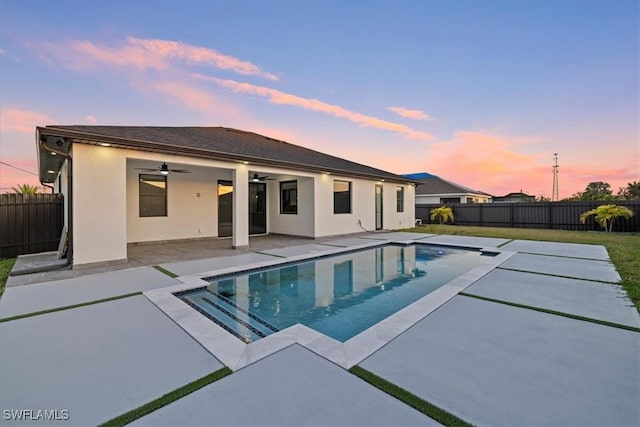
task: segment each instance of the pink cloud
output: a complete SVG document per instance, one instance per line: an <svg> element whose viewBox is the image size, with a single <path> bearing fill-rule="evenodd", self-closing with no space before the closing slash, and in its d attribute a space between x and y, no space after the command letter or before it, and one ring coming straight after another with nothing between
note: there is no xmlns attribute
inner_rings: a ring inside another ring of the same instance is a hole
<svg viewBox="0 0 640 427"><path fill-rule="evenodd" d="M2 108L0 116L0 130L4 132L19 132L34 133L37 126L56 124L57 122L44 114L31 110L25 110L14 108Z"/></svg>
<svg viewBox="0 0 640 427"><path fill-rule="evenodd" d="M425 111L408 109L404 107L392 106L387 109L403 117L416 120L427 121L432 120L432 118L424 112Z"/></svg>
<svg viewBox="0 0 640 427"><path fill-rule="evenodd" d="M273 89L256 85L211 77L195 73L194 78L199 80L212 82L220 86L238 93L246 93L268 98L271 103L281 105L288 105L293 106L307 110L319 112L345 119L363 126L392 131L403 135L408 138L426 140L432 140L434 137L428 133L416 131L410 127L400 124L387 121L374 117L355 112L336 105L326 103L316 99L305 98Z"/></svg>
<svg viewBox="0 0 640 427"><path fill-rule="evenodd" d="M87 115L84 120L90 123L95 124L97 123L97 120L95 116L91 115Z"/></svg>
<svg viewBox="0 0 640 427"><path fill-rule="evenodd" d="M215 108L214 98L212 94L194 86L176 81L164 80L162 81L154 82L150 85L155 91L163 94L178 100L186 106L192 109L207 112L212 112Z"/></svg>
<svg viewBox="0 0 640 427"><path fill-rule="evenodd" d="M522 190L533 195L551 197L553 181L552 172L553 153L544 151L529 153L524 151L529 148L530 138L496 135L480 132L458 131L451 140L433 144L424 152L422 167L413 167L410 171L426 171L474 189L497 195L501 195ZM614 193L628 182L637 179L637 167L607 167L602 158L598 164L560 164L559 177L559 194L561 199L583 190L590 181L604 181L609 183Z"/></svg>
<svg viewBox="0 0 640 427"><path fill-rule="evenodd" d="M119 67L132 67L142 71L150 69L161 70L171 69L172 62L179 62L189 65L205 65L224 70L229 70L244 75L256 76L272 81L279 80L275 74L264 71L253 63L223 54L213 49L191 45L178 41L154 39L142 39L128 36L125 42L117 46L99 45L90 41L74 41L62 44L46 43L38 47L46 56L58 59L67 67L80 70L92 68L98 64L104 64Z"/></svg>

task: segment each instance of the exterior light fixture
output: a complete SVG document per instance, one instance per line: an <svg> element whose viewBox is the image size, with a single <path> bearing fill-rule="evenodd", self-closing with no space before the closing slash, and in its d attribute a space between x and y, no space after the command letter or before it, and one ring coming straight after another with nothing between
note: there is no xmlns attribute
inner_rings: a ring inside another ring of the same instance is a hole
<svg viewBox="0 0 640 427"><path fill-rule="evenodd" d="M254 173L252 178L252 182L260 182L259 175L256 173Z"/></svg>
<svg viewBox="0 0 640 427"><path fill-rule="evenodd" d="M164 163L161 165L160 172L162 175L168 175L169 173L169 169L167 164L165 163Z"/></svg>
<svg viewBox="0 0 640 427"><path fill-rule="evenodd" d="M107 143L100 143L99 145L103 147L111 147L111 144Z"/></svg>
<svg viewBox="0 0 640 427"><path fill-rule="evenodd" d="M49 153L53 156L54 156L58 155L54 152L51 152Z"/></svg>
<svg viewBox="0 0 640 427"><path fill-rule="evenodd" d="M56 173L55 172L54 170L48 170L47 173L52 174Z"/></svg>

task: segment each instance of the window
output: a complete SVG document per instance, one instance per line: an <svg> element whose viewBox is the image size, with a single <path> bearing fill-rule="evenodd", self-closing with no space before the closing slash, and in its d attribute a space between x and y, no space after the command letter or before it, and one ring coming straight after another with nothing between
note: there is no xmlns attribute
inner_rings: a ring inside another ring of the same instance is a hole
<svg viewBox="0 0 640 427"><path fill-rule="evenodd" d="M297 214L297 181L287 181L283 182L280 182L280 214Z"/></svg>
<svg viewBox="0 0 640 427"><path fill-rule="evenodd" d="M404 212L404 187L400 186L398 186L396 190L397 200L397 212Z"/></svg>
<svg viewBox="0 0 640 427"><path fill-rule="evenodd" d="M139 174L139 213L140 217L148 217L167 216L167 195L166 176Z"/></svg>
<svg viewBox="0 0 640 427"><path fill-rule="evenodd" d="M440 198L440 203L443 204L451 204L460 203L460 199L459 197L456 197L452 198Z"/></svg>
<svg viewBox="0 0 640 427"><path fill-rule="evenodd" d="M351 213L351 182L334 180L334 214L338 214Z"/></svg>

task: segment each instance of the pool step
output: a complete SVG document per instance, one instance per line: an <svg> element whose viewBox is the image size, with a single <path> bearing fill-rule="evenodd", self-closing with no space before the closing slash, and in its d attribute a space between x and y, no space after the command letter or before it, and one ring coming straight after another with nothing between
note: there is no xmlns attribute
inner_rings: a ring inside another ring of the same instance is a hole
<svg viewBox="0 0 640 427"><path fill-rule="evenodd" d="M233 301L209 289L208 292L213 295L215 295L220 303L223 303L231 307L241 313L245 316L250 319L252 324L255 324L268 335L279 331L280 329L271 324L258 316L252 313L243 307L234 303Z"/></svg>
<svg viewBox="0 0 640 427"><path fill-rule="evenodd" d="M232 301L210 290L206 292L200 293L182 299L214 322L243 341L248 343L279 331L279 329L251 313L243 307L239 306Z"/></svg>

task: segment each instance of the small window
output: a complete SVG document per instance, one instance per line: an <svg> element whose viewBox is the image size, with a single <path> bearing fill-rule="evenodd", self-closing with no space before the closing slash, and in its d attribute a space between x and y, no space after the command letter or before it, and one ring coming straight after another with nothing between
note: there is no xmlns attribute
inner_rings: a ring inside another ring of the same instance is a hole
<svg viewBox="0 0 640 427"><path fill-rule="evenodd" d="M297 181L286 181L284 182L280 182L280 214L298 214L297 205Z"/></svg>
<svg viewBox="0 0 640 427"><path fill-rule="evenodd" d="M334 214L340 214L351 213L351 182L334 180Z"/></svg>
<svg viewBox="0 0 640 427"><path fill-rule="evenodd" d="M451 204L460 203L460 198L458 197L454 197L456 198L440 198L440 203L443 204Z"/></svg>
<svg viewBox="0 0 640 427"><path fill-rule="evenodd" d="M150 175L141 174L139 177L139 213L140 217L150 217L167 216L167 193L166 176Z"/></svg>
<svg viewBox="0 0 640 427"><path fill-rule="evenodd" d="M396 190L397 200L397 212L404 212L404 187L400 186L398 186Z"/></svg>

